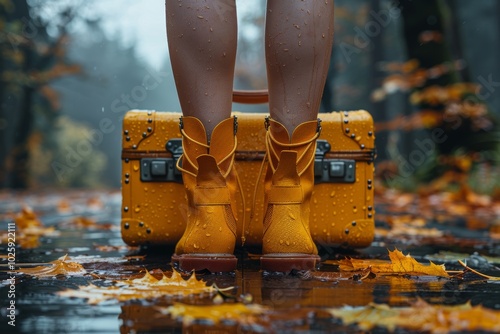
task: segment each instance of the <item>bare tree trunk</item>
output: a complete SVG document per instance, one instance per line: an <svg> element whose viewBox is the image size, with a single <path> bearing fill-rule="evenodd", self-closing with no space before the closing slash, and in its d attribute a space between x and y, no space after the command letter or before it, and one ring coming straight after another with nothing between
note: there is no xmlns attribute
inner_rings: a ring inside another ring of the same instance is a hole
<svg viewBox="0 0 500 334"><path fill-rule="evenodd" d="M0 151L0 164L4 172L0 178L0 187L25 188L28 184L28 174L27 176L29 154L28 147L28 139L32 129L33 121L33 112L32 108L33 88L21 83L2 80L0 84L0 97L2 104L0 116L6 128L2 135L2 147ZM23 29L19 31L6 31L7 40L3 41L1 46L3 53L11 56L2 56L0 78L5 78L3 74L8 71L12 73L30 73L33 55L31 47L26 45L24 40ZM22 20L30 17L28 4L21 0L15 2L15 10L11 12L2 12L2 17L6 22L24 24ZM16 51L23 54L23 63L19 64L12 60Z"/></svg>

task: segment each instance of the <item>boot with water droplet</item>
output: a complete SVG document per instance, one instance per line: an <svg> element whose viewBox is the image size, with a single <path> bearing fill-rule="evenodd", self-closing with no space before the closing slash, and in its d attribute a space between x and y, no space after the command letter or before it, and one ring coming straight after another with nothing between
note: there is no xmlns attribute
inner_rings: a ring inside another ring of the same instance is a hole
<svg viewBox="0 0 500 334"><path fill-rule="evenodd" d="M287 272L294 270L314 270L320 259L317 249L312 239L309 228L310 202L314 184L314 162L316 147L316 141L320 132L320 120L305 122L296 127L291 137L285 127L277 121L267 118L266 151L268 162L268 166L265 178L265 211L263 231L263 255L261 259L261 267L264 271Z"/></svg>
<svg viewBox="0 0 500 334"><path fill-rule="evenodd" d="M237 212L235 196L238 190L238 185L236 171L234 167L234 154L236 147L236 136L237 122L236 118L229 118L219 123L213 130L210 143L208 143L205 129L201 121L194 117L182 117L180 126L182 135L183 153L178 163L178 167L182 172L188 202L186 230L176 246L175 253L172 257L173 265L183 271L196 271L207 270L213 273L220 272L228 272L236 269L237 259L233 254L236 240L236 228Z"/></svg>

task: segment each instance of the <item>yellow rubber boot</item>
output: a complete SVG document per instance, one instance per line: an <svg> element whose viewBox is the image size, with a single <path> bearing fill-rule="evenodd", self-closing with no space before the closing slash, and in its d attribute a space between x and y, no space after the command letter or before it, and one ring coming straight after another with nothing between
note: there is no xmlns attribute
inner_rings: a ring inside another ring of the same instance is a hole
<svg viewBox="0 0 500 334"><path fill-rule="evenodd" d="M172 257L173 265L184 271L193 271L208 270L212 272L225 272L232 271L236 268L237 260L233 254L236 240L236 228L237 212L235 196L238 189L238 185L236 173L234 166L234 154L236 147L236 135L237 123L236 118L228 118L217 125L212 132L211 143L207 143L205 128L199 119L192 117L182 117L180 125L182 136L183 154L178 162L178 167L182 174L188 201L186 230L176 246L175 253Z"/></svg>
<svg viewBox="0 0 500 334"><path fill-rule="evenodd" d="M313 270L320 261L317 249L312 239L309 226L310 208L310 201L314 184L314 162L316 147L316 140L319 136L320 130L320 120L306 122L299 125L290 137L285 127L280 123L267 117L266 122L267 133L266 138L266 154L269 161L265 179L265 199L264 204L266 209L264 217L263 236L263 255L261 259L261 268L266 271L289 272L293 270Z"/></svg>

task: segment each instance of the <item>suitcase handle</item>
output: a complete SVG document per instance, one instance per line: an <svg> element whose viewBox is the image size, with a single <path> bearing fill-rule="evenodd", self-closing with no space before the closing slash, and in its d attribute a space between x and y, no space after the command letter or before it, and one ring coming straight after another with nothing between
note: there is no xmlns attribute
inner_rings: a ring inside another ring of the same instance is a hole
<svg viewBox="0 0 500 334"><path fill-rule="evenodd" d="M236 103L251 104L257 104L268 103L269 97L268 90L233 90L232 101Z"/></svg>

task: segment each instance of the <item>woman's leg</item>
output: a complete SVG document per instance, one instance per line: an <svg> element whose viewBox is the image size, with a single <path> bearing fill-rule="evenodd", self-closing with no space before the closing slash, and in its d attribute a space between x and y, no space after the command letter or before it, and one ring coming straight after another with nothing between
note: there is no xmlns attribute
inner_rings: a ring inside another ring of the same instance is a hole
<svg viewBox="0 0 500 334"><path fill-rule="evenodd" d="M178 166L182 173L187 200L186 229L176 246L172 261L175 266L184 271L207 270L214 272L232 271L236 268L237 258L233 255L236 239L236 219L238 211L236 202L237 178L233 162L236 143L235 131L236 127L235 119L230 118L237 37L237 28L235 0L166 0L167 32L170 55L176 84L183 114L181 128L183 153Z"/></svg>
<svg viewBox="0 0 500 334"><path fill-rule="evenodd" d="M268 0L266 23L266 57L268 73L269 99L271 119L267 120L266 148L269 163L265 179L265 211L263 231L263 255L261 259L261 268L266 271L313 270L320 259L309 229L310 204L314 183L314 163L316 148L316 141L320 133L320 128L316 120L329 63L332 44L333 24L333 0Z"/></svg>
<svg viewBox="0 0 500 334"><path fill-rule="evenodd" d="M272 118L285 126L291 135L296 126L304 122L316 119L318 112L329 65L333 39L333 22L334 0L268 0L267 8L265 40L269 96L269 109Z"/></svg>
<svg viewBox="0 0 500 334"><path fill-rule="evenodd" d="M166 0L166 12L168 44L172 67L182 111L184 116L193 116L201 120L209 137L214 127L221 121L228 118L231 114L233 81L237 42L237 24L235 0Z"/></svg>

